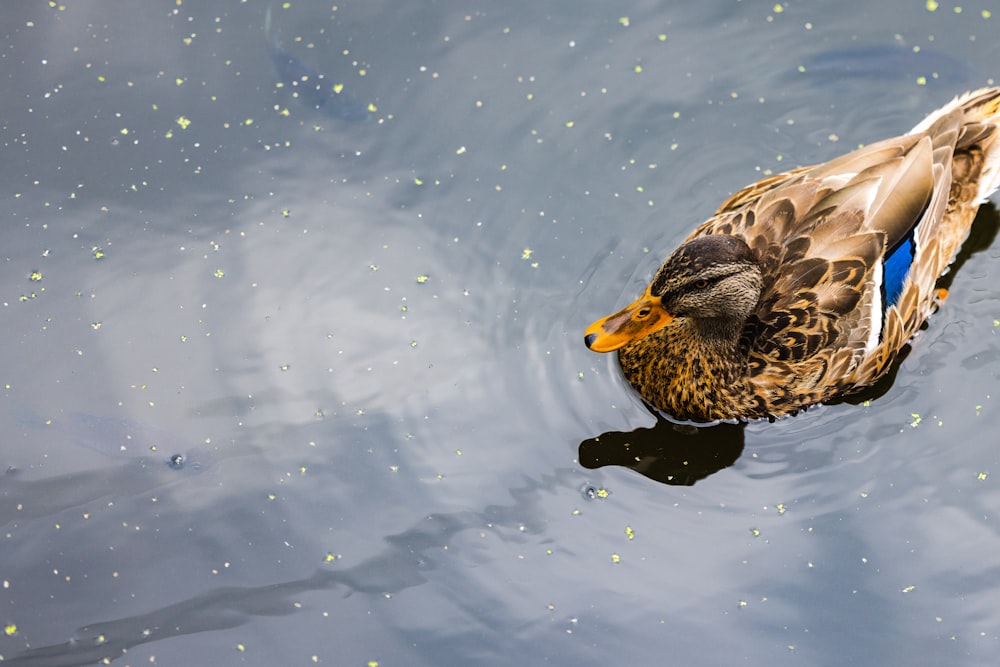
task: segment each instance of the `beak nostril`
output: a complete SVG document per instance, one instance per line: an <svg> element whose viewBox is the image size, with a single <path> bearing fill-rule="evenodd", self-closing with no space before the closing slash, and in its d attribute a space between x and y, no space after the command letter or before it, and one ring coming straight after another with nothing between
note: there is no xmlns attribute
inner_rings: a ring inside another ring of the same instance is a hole
<svg viewBox="0 0 1000 667"><path fill-rule="evenodd" d="M597 334L593 333L585 335L584 342L589 350L597 338Z"/></svg>

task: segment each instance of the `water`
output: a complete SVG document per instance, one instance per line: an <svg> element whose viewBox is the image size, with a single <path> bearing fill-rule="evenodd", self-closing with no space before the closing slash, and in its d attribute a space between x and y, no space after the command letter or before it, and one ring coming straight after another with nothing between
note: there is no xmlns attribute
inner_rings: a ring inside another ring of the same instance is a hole
<svg viewBox="0 0 1000 667"><path fill-rule="evenodd" d="M977 7L825 3L809 7L716 3L545 4L438 3L275 7L273 20L287 51L378 109L363 123L330 116L278 89L263 27L266 4L78 2L61 6L5 5L2 187L8 211L0 269L5 339L0 493L3 522L0 654L11 664L231 664L557 664L732 664L985 664L996 654L1000 578L993 563L998 547L997 361L1000 357L997 249L990 233L960 269L945 306L921 335L890 386L869 404L825 406L788 420L736 429L706 452L698 437L654 427L612 363L581 345L584 326L636 294L668 251L732 191L770 172L833 157L857 145L904 131L955 93L987 83L1000 61L994 22ZM894 49L915 47L931 56L924 86ZM854 46L872 68L827 82L822 72L855 63ZM162 459L182 450L205 464L175 470ZM642 439L643 460L628 469L625 442ZM123 436L162 447L120 448Z"/></svg>

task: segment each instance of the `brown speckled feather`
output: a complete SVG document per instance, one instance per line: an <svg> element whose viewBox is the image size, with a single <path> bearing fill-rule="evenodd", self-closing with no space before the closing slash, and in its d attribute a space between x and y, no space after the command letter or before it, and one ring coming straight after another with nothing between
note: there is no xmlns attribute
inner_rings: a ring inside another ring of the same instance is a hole
<svg viewBox="0 0 1000 667"><path fill-rule="evenodd" d="M680 246L704 236L726 235L743 239L760 276L759 298L733 337L739 344L720 343L728 322L673 312L667 325L620 348L619 357L627 379L649 403L677 419L694 421L779 416L871 385L888 370L900 349L911 339L935 306L935 285L963 243L980 203L1000 185L1000 87L965 94L931 115L908 134L870 145L821 165L801 168L765 179L734 194ZM884 309L883 261L907 237L915 244L913 261L896 302ZM666 261L654 281L653 297L674 298L669 286L684 282L676 273L695 270L679 262L680 249Z"/></svg>

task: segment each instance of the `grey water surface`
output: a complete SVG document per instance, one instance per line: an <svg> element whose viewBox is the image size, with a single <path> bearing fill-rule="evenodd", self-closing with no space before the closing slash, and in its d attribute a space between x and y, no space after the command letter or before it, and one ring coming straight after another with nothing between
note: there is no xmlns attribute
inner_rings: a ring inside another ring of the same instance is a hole
<svg viewBox="0 0 1000 667"><path fill-rule="evenodd" d="M987 5L908 2L412 2L274 3L268 35L265 2L84 0L62 4L9 2L0 7L0 184L6 219L0 234L0 372L0 655L11 665L159 664L342 665L782 665L991 664L1000 635L1000 396L1000 258L995 207L986 207L946 299L891 381L863 401L826 406L780 421L689 434L656 422L627 388L610 357L593 354L581 344L584 327L635 297L667 253L733 191L770 173L835 157L859 145L904 132L953 95L1000 77L996 10ZM344 87L315 89L324 101L294 93L302 75Z"/></svg>

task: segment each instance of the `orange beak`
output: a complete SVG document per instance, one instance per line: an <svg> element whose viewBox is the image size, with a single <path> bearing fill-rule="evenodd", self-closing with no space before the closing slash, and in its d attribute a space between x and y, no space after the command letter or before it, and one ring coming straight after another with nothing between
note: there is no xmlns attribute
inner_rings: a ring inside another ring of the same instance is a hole
<svg viewBox="0 0 1000 667"><path fill-rule="evenodd" d="M648 288L644 295L621 311L595 322L586 330L584 340L588 348L597 352L611 352L652 333L667 325L674 317L663 308L661 298L650 295Z"/></svg>

